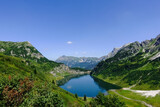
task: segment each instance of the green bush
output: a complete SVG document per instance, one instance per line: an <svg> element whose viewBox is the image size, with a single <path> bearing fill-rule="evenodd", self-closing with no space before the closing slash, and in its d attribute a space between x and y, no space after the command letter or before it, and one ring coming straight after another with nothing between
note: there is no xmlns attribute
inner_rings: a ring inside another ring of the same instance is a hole
<svg viewBox="0 0 160 107"><path fill-rule="evenodd" d="M39 89L35 91L33 91L30 93L28 98L26 98L22 104L22 106L28 107L27 106L42 107L62 107L63 105L63 101L59 95L58 94L51 91L48 91L44 89Z"/></svg>
<svg viewBox="0 0 160 107"><path fill-rule="evenodd" d="M76 98L78 98L77 92L75 95Z"/></svg>
<svg viewBox="0 0 160 107"><path fill-rule="evenodd" d="M84 101L87 101L87 98L85 94L84 97Z"/></svg>
<svg viewBox="0 0 160 107"><path fill-rule="evenodd" d="M121 102L118 98L117 96L113 95L109 95L105 96L103 93L99 93L96 97L97 98L93 98L90 103L92 107L98 107L96 106L101 107L126 107L124 102Z"/></svg>

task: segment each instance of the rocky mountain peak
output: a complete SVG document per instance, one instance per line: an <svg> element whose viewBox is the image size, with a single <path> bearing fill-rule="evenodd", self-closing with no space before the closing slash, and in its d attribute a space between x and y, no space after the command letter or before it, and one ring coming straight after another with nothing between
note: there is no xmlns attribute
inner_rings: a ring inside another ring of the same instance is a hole
<svg viewBox="0 0 160 107"><path fill-rule="evenodd" d="M156 43L155 41L154 45L157 46L160 44L160 36L159 34L156 38Z"/></svg>
<svg viewBox="0 0 160 107"><path fill-rule="evenodd" d="M5 54L8 55L12 56L25 58L28 59L34 59L35 61L46 60L48 60L34 47L33 46L30 42L27 41L23 42L14 42L0 41L0 52Z"/></svg>

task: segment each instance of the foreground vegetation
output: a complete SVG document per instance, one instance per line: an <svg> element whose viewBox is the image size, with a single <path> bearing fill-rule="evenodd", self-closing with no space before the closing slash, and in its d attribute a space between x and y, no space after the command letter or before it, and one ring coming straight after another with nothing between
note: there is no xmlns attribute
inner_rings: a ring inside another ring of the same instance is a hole
<svg viewBox="0 0 160 107"><path fill-rule="evenodd" d="M116 95L109 95L105 96L104 94L100 93L95 97L97 98L92 99L90 103L91 106L94 107L126 107L125 103L120 100L119 99Z"/></svg>

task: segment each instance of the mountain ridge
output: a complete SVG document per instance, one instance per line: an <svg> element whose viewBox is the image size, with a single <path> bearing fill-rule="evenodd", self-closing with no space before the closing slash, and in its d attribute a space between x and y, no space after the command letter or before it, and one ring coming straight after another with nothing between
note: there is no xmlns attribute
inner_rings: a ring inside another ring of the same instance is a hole
<svg viewBox="0 0 160 107"><path fill-rule="evenodd" d="M2 53L6 55L9 55L17 57L22 57L22 58L35 60L37 62L39 61L40 63L42 59L42 63L44 61L48 61L48 59L43 56L30 42L26 41L22 42L18 42L4 41L0 41L0 45L1 45L0 49L0 53Z"/></svg>
<svg viewBox="0 0 160 107"><path fill-rule="evenodd" d="M121 86L124 87L132 85L137 84L136 87L133 88L138 89L159 89L160 87L159 82L160 80L157 76L159 75L159 67L160 61L159 63L160 57L160 35L159 35L155 38L150 40L146 40L141 42L135 42L131 43L125 47L119 50L115 55L115 56L100 62L97 66L93 69L91 74L96 77L105 81L113 83ZM140 81L139 83L137 82Z"/></svg>

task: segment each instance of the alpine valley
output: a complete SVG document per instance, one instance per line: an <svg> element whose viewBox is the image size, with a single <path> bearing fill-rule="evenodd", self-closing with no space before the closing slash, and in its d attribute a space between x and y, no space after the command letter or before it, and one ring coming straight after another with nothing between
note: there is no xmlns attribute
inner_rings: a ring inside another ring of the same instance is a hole
<svg viewBox="0 0 160 107"><path fill-rule="evenodd" d="M15 107L17 106L22 107L127 107L154 107L159 107L160 103L160 38L160 34L157 37L153 39L140 42L135 42L124 45L119 48L114 48L113 51L106 55L99 58L93 57L81 57L63 56L57 59L56 62L50 60L43 56L31 43L27 42L14 42L0 41L0 106ZM80 97L75 93L71 93L63 89L71 90L72 86L69 84L73 84L79 88L78 92L85 90L85 86L89 86L89 92L96 92L92 90L104 90L105 90L106 94L100 93L92 98L87 96L84 92L84 97L80 96ZM63 84L64 89L60 88ZM67 81L69 85L66 86Z"/></svg>
<svg viewBox="0 0 160 107"><path fill-rule="evenodd" d="M11 107L22 106L29 107L34 106L45 107L45 106L49 107L72 106L84 106L85 102L81 99L77 99L74 95L68 92L57 86L56 82L68 76L73 77L78 75L82 75L87 74L91 71L86 71L71 69L63 64L60 64L53 61L49 60L42 55L39 51L28 42L8 42L0 41L0 106L2 107L6 106Z"/></svg>

